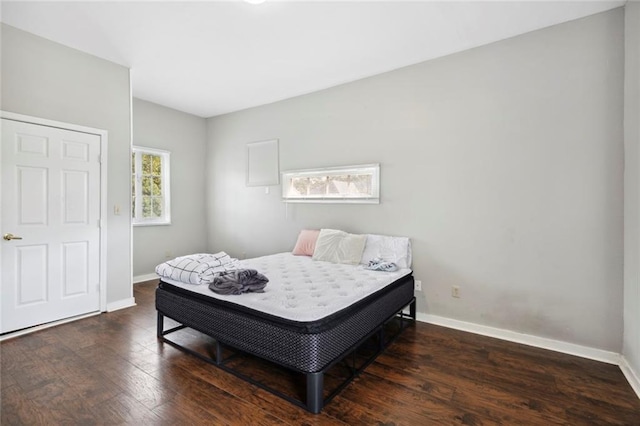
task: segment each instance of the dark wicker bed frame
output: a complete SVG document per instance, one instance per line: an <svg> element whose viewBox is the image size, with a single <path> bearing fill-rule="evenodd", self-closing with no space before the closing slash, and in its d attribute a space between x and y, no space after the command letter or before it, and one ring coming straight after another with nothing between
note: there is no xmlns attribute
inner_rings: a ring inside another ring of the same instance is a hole
<svg viewBox="0 0 640 426"><path fill-rule="evenodd" d="M307 323L286 320L233 304L194 293L161 281L156 291L157 335L159 339L214 365L314 413L319 413L323 407L345 387L391 343L416 316L413 275L409 274L373 294L338 312L318 321ZM253 355L304 375L306 379L306 401L296 399L262 383L228 366L223 356L223 347ZM187 327L196 330L215 339L215 356L209 357L170 340L167 335ZM350 375L325 398L324 393L324 373L338 362L353 358ZM376 348L366 361L356 366L356 353L359 347L373 338L377 341ZM393 336L385 335L385 325L393 321L400 324ZM164 317L171 318L181 325L164 330Z"/></svg>

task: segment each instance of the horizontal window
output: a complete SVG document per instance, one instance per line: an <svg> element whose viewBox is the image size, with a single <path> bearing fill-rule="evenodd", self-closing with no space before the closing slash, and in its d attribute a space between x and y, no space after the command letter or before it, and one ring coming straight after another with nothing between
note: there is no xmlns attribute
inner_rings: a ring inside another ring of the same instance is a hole
<svg viewBox="0 0 640 426"><path fill-rule="evenodd" d="M379 203L379 164L362 165L291 171L282 173L282 196L284 201L289 202L360 203Z"/></svg>

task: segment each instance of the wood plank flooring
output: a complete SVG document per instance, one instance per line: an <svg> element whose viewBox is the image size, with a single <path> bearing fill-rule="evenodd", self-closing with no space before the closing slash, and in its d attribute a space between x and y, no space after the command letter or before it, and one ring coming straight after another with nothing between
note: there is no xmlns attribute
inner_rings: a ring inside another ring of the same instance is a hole
<svg viewBox="0 0 640 426"><path fill-rule="evenodd" d="M1 345L1 425L90 425L95 424L184 425L283 425L443 425L456 424L479 425L640 425L640 402L618 367L567 355L421 323L412 325L352 383L316 416L231 375L157 340L155 336L156 318L154 303L155 281L134 286L136 307L92 317L5 341ZM291 376L249 356L235 361L256 376L294 392L296 381L288 381ZM188 331L178 337L183 342L203 349L210 344L207 337Z"/></svg>

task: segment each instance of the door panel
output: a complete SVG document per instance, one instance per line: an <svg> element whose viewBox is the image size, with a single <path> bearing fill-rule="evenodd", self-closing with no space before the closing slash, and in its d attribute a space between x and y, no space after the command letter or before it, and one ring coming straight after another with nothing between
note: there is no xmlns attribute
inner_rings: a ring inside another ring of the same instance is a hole
<svg viewBox="0 0 640 426"><path fill-rule="evenodd" d="M65 170L63 173L63 188L62 199L64 204L63 209L64 209L63 224L88 224L88 212L90 197L88 193L88 183L89 173L82 171L69 171Z"/></svg>
<svg viewBox="0 0 640 426"><path fill-rule="evenodd" d="M88 276L90 261L89 257L88 242L84 241L85 242L63 243L63 297L67 297L82 294L86 294L89 290L87 286L88 282Z"/></svg>
<svg viewBox="0 0 640 426"><path fill-rule="evenodd" d="M2 291L0 333L11 331L99 310L100 304L99 282L100 268L100 136L6 119L2 119L2 234L11 233L23 239L2 240Z"/></svg>
<svg viewBox="0 0 640 426"><path fill-rule="evenodd" d="M90 146L86 143L64 140L63 143L63 158L71 160L78 160L86 162L90 161L89 160L89 156Z"/></svg>
<svg viewBox="0 0 640 426"><path fill-rule="evenodd" d="M18 206L17 217L19 225L46 225L48 214L47 192L48 184L48 177L46 168L24 167L16 167L19 201ZM11 209L11 204L9 204L7 209Z"/></svg>
<svg viewBox="0 0 640 426"><path fill-rule="evenodd" d="M47 157L48 147L48 139L46 136L23 133L16 133L15 137L16 143L16 152L19 153L35 155L43 157Z"/></svg>
<svg viewBox="0 0 640 426"><path fill-rule="evenodd" d="M12 285L18 290L16 307L22 307L26 305L30 305L46 303L48 298L47 293L48 275L47 277L48 251L47 245L25 245L16 248L17 274ZM23 283L17 287L16 283ZM3 299L6 293L3 290Z"/></svg>

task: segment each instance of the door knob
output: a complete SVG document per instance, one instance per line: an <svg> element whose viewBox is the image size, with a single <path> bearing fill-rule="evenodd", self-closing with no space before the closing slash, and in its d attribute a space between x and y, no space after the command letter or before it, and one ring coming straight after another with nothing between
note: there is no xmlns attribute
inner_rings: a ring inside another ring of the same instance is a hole
<svg viewBox="0 0 640 426"><path fill-rule="evenodd" d="M3 239L8 241L16 239L17 240L21 240L22 238L23 237L14 236L13 234L9 233L3 235Z"/></svg>

